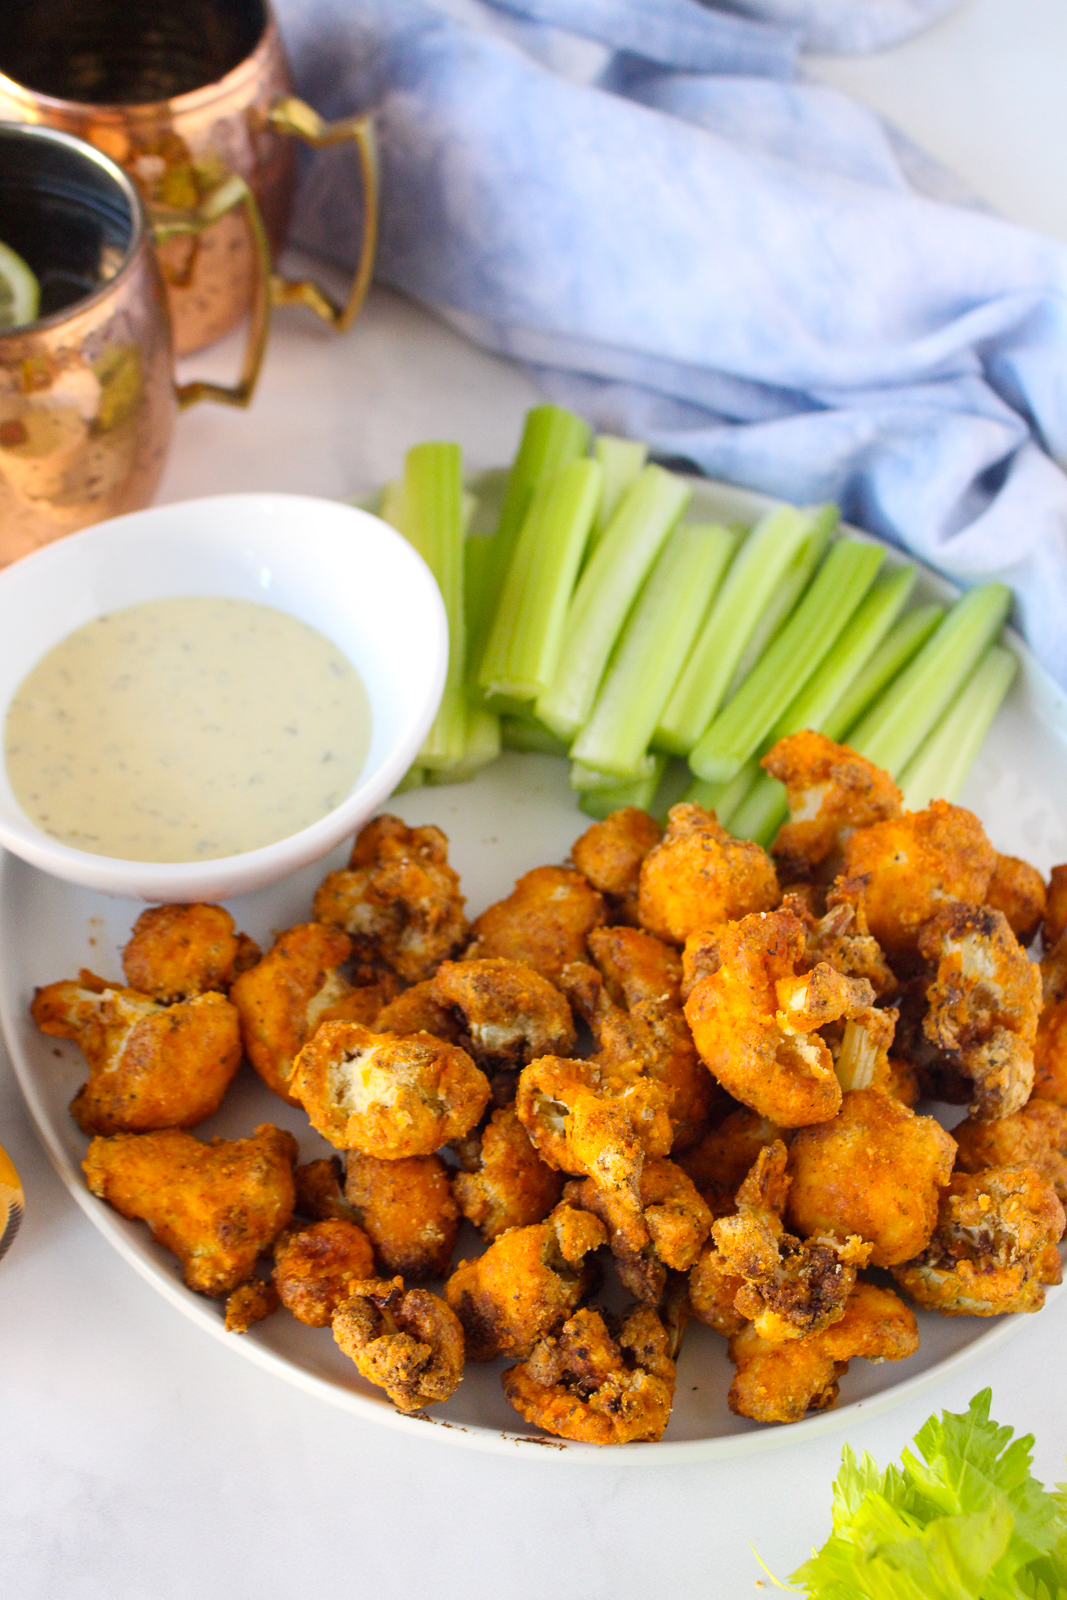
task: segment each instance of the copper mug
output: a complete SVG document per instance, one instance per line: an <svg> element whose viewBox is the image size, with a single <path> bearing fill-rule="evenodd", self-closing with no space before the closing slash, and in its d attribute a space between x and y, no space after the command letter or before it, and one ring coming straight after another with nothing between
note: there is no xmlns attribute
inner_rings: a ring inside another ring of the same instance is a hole
<svg viewBox="0 0 1067 1600"><path fill-rule="evenodd" d="M180 356L212 342L233 327L260 295L279 303L302 303L342 330L353 321L370 286L377 232L377 160L371 120L355 117L328 126L294 95L284 48L266 0L3 0L0 4L0 119L47 124L77 135L122 164L137 185L150 215L171 308L176 350ZM314 282L284 280L270 266L284 244L293 198L296 152L292 135L315 147L353 140L361 158L365 215L361 256L345 305L337 305ZM266 327L248 349L236 403L248 403L262 357Z"/></svg>
<svg viewBox="0 0 1067 1600"><path fill-rule="evenodd" d="M166 292L137 189L117 163L76 138L53 129L0 122L0 238L26 261L40 280L41 302L36 322L0 333L0 564L9 562L56 538L99 520L148 505L159 481L178 408L203 398L232 399L225 387L203 382L175 387L172 335Z"/></svg>

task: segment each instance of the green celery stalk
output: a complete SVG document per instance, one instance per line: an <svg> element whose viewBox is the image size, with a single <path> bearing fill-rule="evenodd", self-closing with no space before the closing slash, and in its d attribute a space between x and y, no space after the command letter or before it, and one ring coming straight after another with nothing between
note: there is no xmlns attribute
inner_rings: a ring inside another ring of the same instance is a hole
<svg viewBox="0 0 1067 1600"><path fill-rule="evenodd" d="M665 702L687 657L706 609L721 581L737 541L724 527L681 524L672 531L643 587L617 645L590 718L573 745L572 756L583 764L624 777L634 776L648 746Z"/></svg>
<svg viewBox="0 0 1067 1600"><path fill-rule="evenodd" d="M686 802L698 804L710 811L714 811L720 824L725 827L731 827L731 819L760 775L758 760L753 756L742 767L732 780L715 783L693 778L683 797Z"/></svg>
<svg viewBox="0 0 1067 1600"><path fill-rule="evenodd" d="M588 789L617 788L637 782L644 782L655 773L664 771L665 759L661 762L657 753L647 753L642 759L636 771L621 779L615 774L592 768L579 761L572 760L570 771L570 788L580 792Z"/></svg>
<svg viewBox="0 0 1067 1600"><path fill-rule="evenodd" d="M495 554L494 537L472 535L467 537L464 549L464 598L468 641L477 637L486 629L491 599L491 585Z"/></svg>
<svg viewBox="0 0 1067 1600"><path fill-rule="evenodd" d="M489 600L481 634L472 638L469 668L471 682L478 682L482 656L492 621L492 614L501 595L515 549L538 481L546 474L555 473L569 461L587 454L592 432L582 419L564 408L547 404L533 408L527 413L522 437L506 483L500 517L493 540L494 555L487 581Z"/></svg>
<svg viewBox="0 0 1067 1600"><path fill-rule="evenodd" d="M995 643L988 649L971 676L904 769L899 779L906 809L923 810L935 798L955 800L1017 671L1018 660L1012 651Z"/></svg>
<svg viewBox="0 0 1067 1600"><path fill-rule="evenodd" d="M788 814L785 786L765 772L761 772L729 819L729 830L739 838L756 841L768 849Z"/></svg>
<svg viewBox="0 0 1067 1600"><path fill-rule="evenodd" d="M567 614L563 647L554 679L537 700L536 715L562 738L571 739L589 718L608 659L644 580L692 494L689 486L676 476L655 465L647 466L622 500L610 524L580 578Z"/></svg>
<svg viewBox="0 0 1067 1600"><path fill-rule="evenodd" d="M1011 604L1011 592L1004 584L992 583L971 589L955 603L924 647L849 734L850 746L897 778L970 674L973 667L1000 630Z"/></svg>
<svg viewBox="0 0 1067 1600"><path fill-rule="evenodd" d="M402 532L403 522L403 501L404 487L402 478L389 481L383 486L376 515L396 529Z"/></svg>
<svg viewBox="0 0 1067 1600"><path fill-rule="evenodd" d="M641 442L608 435L599 435L594 439L593 454L605 470L600 502L586 555L586 560L600 541L622 498L641 474L647 459L647 445Z"/></svg>
<svg viewBox="0 0 1067 1600"><path fill-rule="evenodd" d="M577 457L539 481L518 538L485 646L478 681L487 697L502 696L521 701L533 700L550 686L559 663L568 607L600 492L603 471L598 462Z"/></svg>
<svg viewBox="0 0 1067 1600"><path fill-rule="evenodd" d="M711 780L729 780L758 748L779 717L827 655L872 584L884 554L878 545L844 538L832 547L797 609L732 700L721 711L690 754L690 765L696 776Z"/></svg>
<svg viewBox="0 0 1067 1600"><path fill-rule="evenodd" d="M783 507L765 516L754 528L736 556L662 714L655 735L655 746L686 757L710 724L721 703L743 653L763 617L792 570L806 567L812 548L820 553L838 513L830 506L814 514L795 507Z"/></svg>
<svg viewBox="0 0 1067 1600"><path fill-rule="evenodd" d="M835 741L840 741L863 715L879 695L925 644L945 616L945 607L938 604L927 604L908 611L892 627L881 645L877 648L824 720L821 730Z"/></svg>
<svg viewBox="0 0 1067 1600"><path fill-rule="evenodd" d="M462 454L459 444L430 442L417 445L407 452L400 507L401 531L428 564L440 588L449 627L449 660L444 690L437 714L417 759L424 768L448 767L462 758L466 736L464 577L464 542Z"/></svg>
<svg viewBox="0 0 1067 1600"><path fill-rule="evenodd" d="M569 756L569 746L533 717L508 715L501 718L501 732L503 748L527 753L535 753L561 757Z"/></svg>
<svg viewBox="0 0 1067 1600"><path fill-rule="evenodd" d="M470 781L480 769L499 757L501 749L500 716L481 707L468 706L465 747L462 758L450 768L427 772L427 781L431 786Z"/></svg>
<svg viewBox="0 0 1067 1600"><path fill-rule="evenodd" d="M417 764L411 766L396 785L393 794L398 795L422 787L426 782L427 774L425 768Z"/></svg>
<svg viewBox="0 0 1067 1600"><path fill-rule="evenodd" d="M661 754L653 756L652 770L647 777L598 788L582 789L579 794L579 809L587 815L601 820L616 810L626 807L636 807L643 810L650 809L666 768L667 757Z"/></svg>
<svg viewBox="0 0 1067 1600"><path fill-rule="evenodd" d="M796 558L778 582L739 659L723 697L724 703L729 701L752 670L766 649L792 614L823 556L838 519L837 507L828 507L824 515L817 519L812 534L801 546Z"/></svg>

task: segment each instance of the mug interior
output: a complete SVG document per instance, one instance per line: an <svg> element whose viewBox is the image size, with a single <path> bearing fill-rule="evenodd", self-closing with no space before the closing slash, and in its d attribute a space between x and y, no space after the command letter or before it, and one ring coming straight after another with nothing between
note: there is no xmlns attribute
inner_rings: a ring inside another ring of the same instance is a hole
<svg viewBox="0 0 1067 1600"><path fill-rule="evenodd" d="M94 153L66 137L9 124L0 125L0 238L25 260L37 276L41 288L40 319L61 312L100 289L122 268L137 240L138 224L131 192L120 175Z"/></svg>
<svg viewBox="0 0 1067 1600"><path fill-rule="evenodd" d="M101 105L131 105L166 101L221 80L254 51L268 24L266 0L2 0L0 7L0 72L29 90L61 100Z"/></svg>

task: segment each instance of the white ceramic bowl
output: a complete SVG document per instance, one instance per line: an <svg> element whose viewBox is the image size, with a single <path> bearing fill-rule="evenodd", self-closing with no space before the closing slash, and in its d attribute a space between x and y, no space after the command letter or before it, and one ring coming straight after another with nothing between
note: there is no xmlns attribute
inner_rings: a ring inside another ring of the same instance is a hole
<svg viewBox="0 0 1067 1600"><path fill-rule="evenodd" d="M260 888L323 856L367 819L389 795L412 761L433 721L444 683L448 650L447 622L437 585L422 559L394 529L365 511L309 496L252 493L218 496L155 508L114 519L51 544L0 572L0 710L3 716L20 682L42 655L76 628L117 609L152 599L200 595L253 600L279 608L319 630L346 654L366 685L372 712L371 747L357 782L342 804L315 824L270 846L207 862L161 864L119 860L82 851L50 839L23 814L0 765L0 845L50 874L105 893L154 901L222 900Z"/></svg>

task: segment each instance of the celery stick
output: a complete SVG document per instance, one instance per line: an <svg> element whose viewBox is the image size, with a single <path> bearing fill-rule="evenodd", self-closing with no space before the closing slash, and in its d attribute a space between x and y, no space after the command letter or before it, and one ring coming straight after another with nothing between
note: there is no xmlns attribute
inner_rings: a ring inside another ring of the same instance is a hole
<svg viewBox="0 0 1067 1600"><path fill-rule="evenodd" d="M667 759L663 754L653 757L653 770L648 777L620 784L581 790L579 797L579 809L589 816L601 820L616 810L626 807L635 807L645 810L650 808L666 767Z"/></svg>
<svg viewBox="0 0 1067 1600"><path fill-rule="evenodd" d="M687 755L707 728L721 702L743 652L786 575L797 565L805 565L813 540L818 548L825 542L824 527L829 521L832 507L815 514L792 507L784 507L765 516L751 532L730 567L707 620L669 698L655 734L655 745L678 755Z"/></svg>
<svg viewBox="0 0 1067 1600"><path fill-rule="evenodd" d="M377 513L379 517L399 531L403 530L403 478L388 481L382 488Z"/></svg>
<svg viewBox="0 0 1067 1600"><path fill-rule="evenodd" d="M690 765L696 776L711 780L732 778L765 738L788 705L829 652L872 583L884 554L879 546L845 538L833 546L796 611L734 697L720 713L690 754Z"/></svg>
<svg viewBox="0 0 1067 1600"><path fill-rule="evenodd" d="M464 548L464 599L468 641L477 637L485 630L491 599L491 578L495 556L494 538L474 535L467 537Z"/></svg>
<svg viewBox="0 0 1067 1600"><path fill-rule="evenodd" d="M527 716L508 716L501 717L501 732L503 748L517 751L565 757L569 754L569 746L534 718Z"/></svg>
<svg viewBox="0 0 1067 1600"><path fill-rule="evenodd" d="M840 741L849 731L882 691L921 649L945 616L945 608L938 604L928 604L910 610L892 627L882 644L877 648L824 720L820 730L836 741Z"/></svg>
<svg viewBox="0 0 1067 1600"><path fill-rule="evenodd" d="M557 472L543 476L536 489L515 548L486 643L478 682L489 697L497 695L532 701L551 684L559 662L568 607L601 487L602 467L588 458L572 459Z"/></svg>
<svg viewBox="0 0 1067 1600"><path fill-rule="evenodd" d="M767 748L784 736L806 729L821 731L831 712L890 629L902 610L914 585L916 568L908 566L879 577L818 669L780 717L766 740Z"/></svg>
<svg viewBox="0 0 1067 1600"><path fill-rule="evenodd" d="M403 776L392 792L395 796L423 786L426 781L426 769L419 765L412 765Z"/></svg>
<svg viewBox="0 0 1067 1600"><path fill-rule="evenodd" d="M761 772L729 819L729 829L737 837L758 842L766 848L772 843L781 825L789 815L784 785L766 773Z"/></svg>
<svg viewBox="0 0 1067 1600"><path fill-rule="evenodd" d="M477 681L482 657L492 620L492 613L500 596L536 485L543 475L556 472L569 461L587 454L592 432L583 420L564 408L547 404L532 409L527 413L522 437L505 487L500 518L494 537L494 556L487 584L490 599L481 635L472 639L469 674L472 681Z"/></svg>
<svg viewBox="0 0 1067 1600"><path fill-rule="evenodd" d="M644 579L691 496L690 486L658 466L648 466L624 497L580 579L567 614L562 651L554 679L537 701L536 715L562 738L572 738L589 718L609 656Z"/></svg>
<svg viewBox="0 0 1067 1600"><path fill-rule="evenodd" d="M647 445L641 442L608 435L599 435L594 439L593 453L604 469L604 478L600 501L586 554L586 560L601 539L623 496L638 478L647 461Z"/></svg>
<svg viewBox="0 0 1067 1600"><path fill-rule="evenodd" d="M710 601L718 587L736 543L734 537L723 527L683 524L676 527L660 553L621 635L590 717L572 748L572 756L585 764L626 778L635 775Z"/></svg>
<svg viewBox="0 0 1067 1600"><path fill-rule="evenodd" d="M905 768L900 778L906 809L923 810L935 798L954 800L960 792L975 758L1017 671L1018 661L1012 651L995 643L988 649L975 670Z"/></svg>
<svg viewBox="0 0 1067 1600"><path fill-rule="evenodd" d="M649 752L642 759L635 772L621 779L615 774L594 769L578 761L571 761L570 786L575 791L604 788L616 788L637 782L644 782L656 772L662 773L666 759Z"/></svg>
<svg viewBox="0 0 1067 1600"><path fill-rule="evenodd" d="M839 515L836 507L828 507L816 520L811 535L801 546L796 557L777 584L738 661L722 700L728 702L754 667L766 649L792 614L824 554Z"/></svg>
<svg viewBox="0 0 1067 1600"><path fill-rule="evenodd" d="M678 758L667 758L665 769L652 800L646 808L662 826L666 826L671 808L684 800L691 778L687 763Z"/></svg>
<svg viewBox="0 0 1067 1600"><path fill-rule="evenodd" d="M441 591L449 627L449 662L444 690L435 720L419 753L419 763L428 768L448 767L462 758L466 735L464 580L464 555L462 453L458 443L423 443L407 452L400 507L401 531L430 567Z"/></svg>
<svg viewBox="0 0 1067 1600"><path fill-rule="evenodd" d="M496 714L479 707L468 706L466 738L463 757L449 768L427 772L427 781L431 786L470 781L481 769L497 758L501 750L500 718Z"/></svg>
<svg viewBox="0 0 1067 1600"><path fill-rule="evenodd" d="M1004 584L992 583L972 589L954 604L930 640L848 736L852 748L898 777L969 675L973 667L1002 626L1011 604L1011 592Z"/></svg>
<svg viewBox="0 0 1067 1600"><path fill-rule="evenodd" d="M752 756L743 766L733 779L723 782L712 783L699 779L693 779L683 797L686 802L698 804L710 811L714 811L719 822L724 827L731 826L731 819L760 775L760 770L757 758Z"/></svg>

